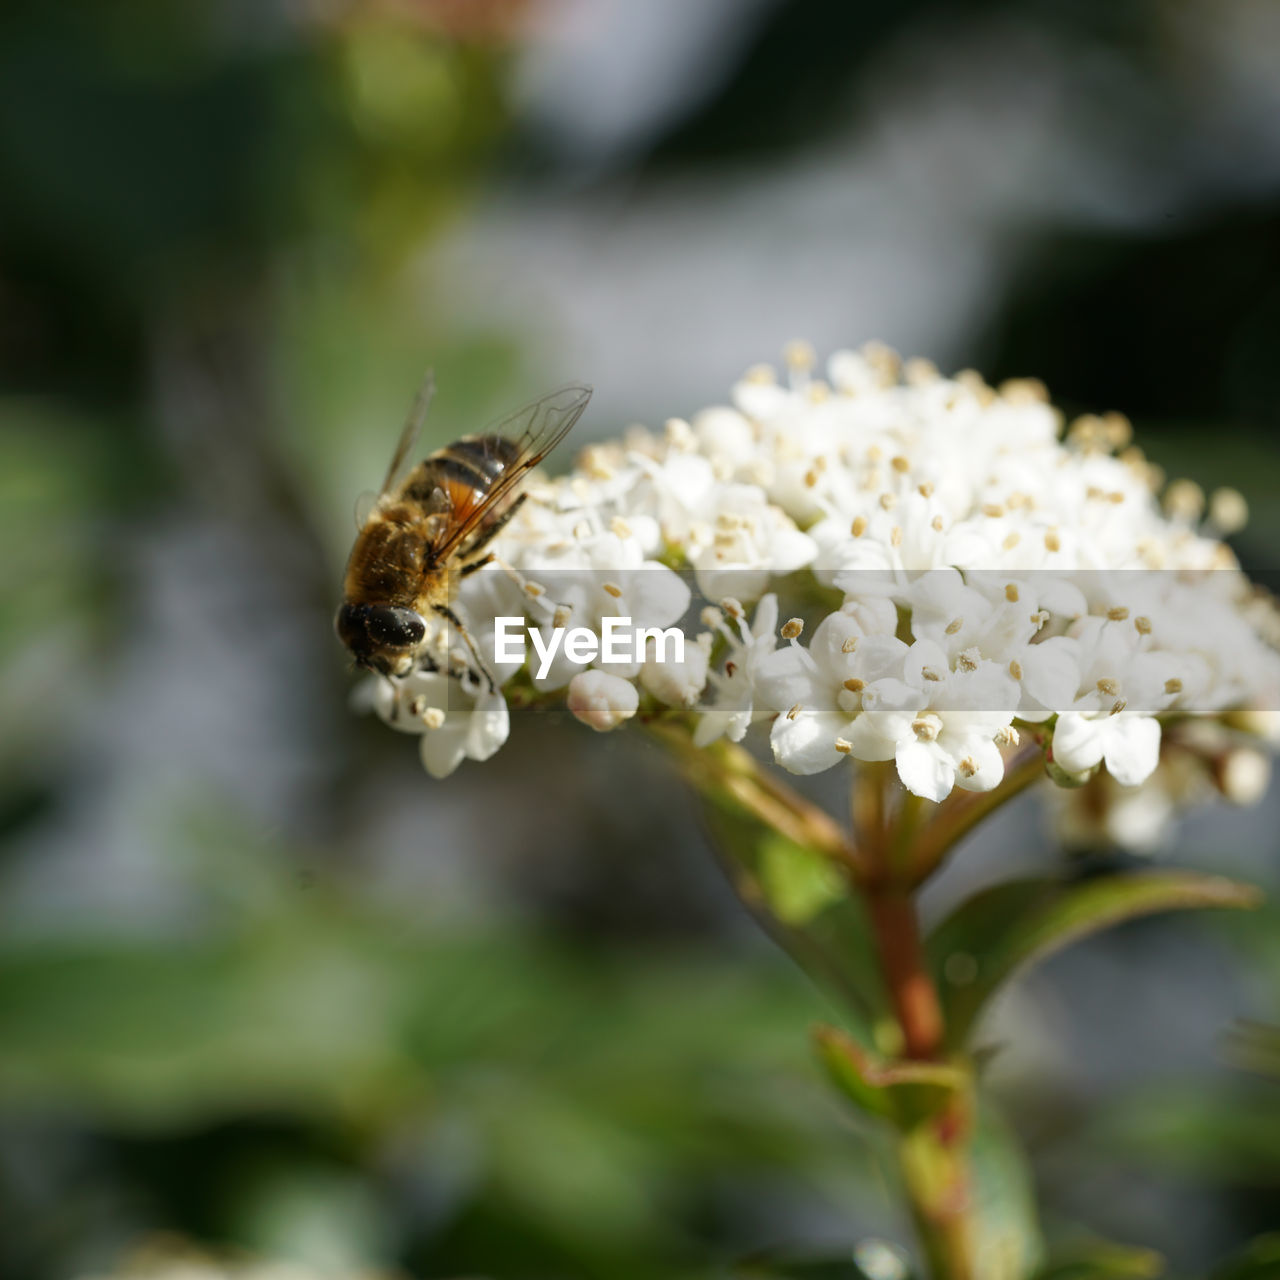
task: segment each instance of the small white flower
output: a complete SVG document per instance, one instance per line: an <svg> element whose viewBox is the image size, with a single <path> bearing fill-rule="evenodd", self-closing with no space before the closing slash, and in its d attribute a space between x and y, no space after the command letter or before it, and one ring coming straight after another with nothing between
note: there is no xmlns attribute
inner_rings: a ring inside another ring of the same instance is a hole
<svg viewBox="0 0 1280 1280"><path fill-rule="evenodd" d="M612 730L635 714L638 709L638 694L634 684L624 678L593 668L575 675L569 683L567 702L570 712L583 723L600 732Z"/></svg>
<svg viewBox="0 0 1280 1280"><path fill-rule="evenodd" d="M655 656L647 658L640 673L640 684L644 689L666 705L678 708L692 708L697 704L707 683L711 635L705 633L695 641L686 643L682 660L676 661L673 657L660 660Z"/></svg>
<svg viewBox="0 0 1280 1280"><path fill-rule="evenodd" d="M678 621L688 608L692 592L678 574L657 561L646 559L638 539L611 531L587 532L572 542L561 541L526 557L520 569L539 589L543 620L537 625L545 647L550 647L556 626L584 627L600 634L604 618L630 618L632 628L666 628ZM546 676L535 676L535 686L544 691L560 689L587 664L574 659L563 645L558 648ZM612 665L613 673L631 678L639 673L642 661Z"/></svg>
<svg viewBox="0 0 1280 1280"><path fill-rule="evenodd" d="M1135 786L1146 780L1158 764L1161 732L1157 716L1175 697L1170 683L1178 666L1167 655L1142 648L1142 635L1128 620L1090 617L1073 629L1077 645L1081 687L1070 709L1060 714L1053 732L1053 760L1069 773L1085 773L1105 762L1109 774L1122 785Z"/></svg>
<svg viewBox="0 0 1280 1280"><path fill-rule="evenodd" d="M773 576L787 574L810 563L817 547L781 509L769 503L763 490L754 485L730 484L720 488L707 508L706 523L695 530L689 558L695 569L698 587L708 600L730 597L750 602L763 594Z"/></svg>
<svg viewBox="0 0 1280 1280"><path fill-rule="evenodd" d="M971 791L991 791L1004 777L1004 762L995 739L1008 733L1021 692L1003 664L968 656L966 667L950 672L945 651L927 639L914 644L904 664L907 680L921 691L923 700L910 721L911 736L900 741L894 756L901 781L912 793L934 801L942 801L956 785Z"/></svg>
<svg viewBox="0 0 1280 1280"><path fill-rule="evenodd" d="M379 678L374 688L374 707L378 715L393 728L420 735L420 753L424 767L434 778L443 778L453 773L464 758L484 762L496 753L509 736L509 713L504 697L498 692L491 692L480 681L451 679L442 673L418 670L404 677Z"/></svg>
<svg viewBox="0 0 1280 1280"><path fill-rule="evenodd" d="M716 692L715 702L701 718L695 730L694 744L702 748L723 735L733 742L741 741L751 723L768 712L757 711L755 704L755 687L761 663L776 650L778 609L776 595L768 594L759 601L752 625L748 630L743 617L717 619L717 629L728 642L728 654L720 670L709 673L708 682Z"/></svg>
<svg viewBox="0 0 1280 1280"><path fill-rule="evenodd" d="M841 611L826 618L816 629L808 650L795 641L764 659L759 666L755 689L762 703L780 712L771 730L771 743L776 761L793 773L815 773L837 764L845 755L864 760L892 759L897 745L896 736L910 720L910 711L921 695L901 680L907 645L892 635L865 633L852 615Z"/></svg>

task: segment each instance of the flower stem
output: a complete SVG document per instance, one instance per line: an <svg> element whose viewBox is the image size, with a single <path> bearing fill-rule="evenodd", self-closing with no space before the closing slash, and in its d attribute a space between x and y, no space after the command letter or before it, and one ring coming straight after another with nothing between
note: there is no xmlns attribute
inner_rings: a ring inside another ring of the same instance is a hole
<svg viewBox="0 0 1280 1280"><path fill-rule="evenodd" d="M865 774L854 786L854 823L861 828L858 854L862 873L855 881L866 906L882 974L901 1039L901 1056L911 1061L941 1062L947 1051L943 1009L922 943L916 900L919 880L916 859L902 856L919 839L921 816L916 805L904 804L890 817L887 793L893 781L884 772ZM975 1280L975 1229L968 1144L971 1132L972 1092L971 1085L929 1114L904 1117L898 1126L898 1147L904 1187L933 1280ZM870 793L880 793L878 803Z"/></svg>
<svg viewBox="0 0 1280 1280"><path fill-rule="evenodd" d="M891 884L865 886L864 898L874 933L876 948L893 1009L902 1035L904 1057L921 1061L936 1060L941 1054L944 1037L943 1016L935 985L926 965L914 904L910 891Z"/></svg>

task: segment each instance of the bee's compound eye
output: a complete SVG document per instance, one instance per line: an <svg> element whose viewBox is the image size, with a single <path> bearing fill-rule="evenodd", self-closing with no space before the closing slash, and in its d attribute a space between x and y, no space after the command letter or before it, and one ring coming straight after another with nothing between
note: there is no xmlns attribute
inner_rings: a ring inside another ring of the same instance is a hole
<svg viewBox="0 0 1280 1280"><path fill-rule="evenodd" d="M426 626L422 617L415 610L398 606L370 606L367 611L365 624L368 635L375 644L394 649L408 649L420 643L425 636Z"/></svg>
<svg viewBox="0 0 1280 1280"><path fill-rule="evenodd" d="M335 629L339 639L344 645L353 650L358 650L367 643L367 635L365 621L368 606L348 604L342 604L335 617Z"/></svg>
<svg viewBox="0 0 1280 1280"><path fill-rule="evenodd" d="M335 628L339 638L352 654L359 665L385 671L390 674L399 667L390 659L416 649L426 634L426 625L422 617L412 609L400 606L344 603L335 617Z"/></svg>

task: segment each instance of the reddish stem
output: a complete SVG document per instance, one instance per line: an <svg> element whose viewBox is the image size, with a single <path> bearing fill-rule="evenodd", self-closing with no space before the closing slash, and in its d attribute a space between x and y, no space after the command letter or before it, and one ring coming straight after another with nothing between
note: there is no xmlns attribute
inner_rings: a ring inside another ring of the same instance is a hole
<svg viewBox="0 0 1280 1280"><path fill-rule="evenodd" d="M865 886L865 896L886 984L904 1040L904 1057L920 1060L931 1060L939 1056L944 1041L944 1023L936 988L926 963L914 903L909 890L889 884Z"/></svg>

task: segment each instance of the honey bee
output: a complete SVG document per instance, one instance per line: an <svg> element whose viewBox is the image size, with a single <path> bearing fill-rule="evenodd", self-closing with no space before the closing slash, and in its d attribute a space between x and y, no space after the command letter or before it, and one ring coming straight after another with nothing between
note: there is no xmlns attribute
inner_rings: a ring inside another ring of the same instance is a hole
<svg viewBox="0 0 1280 1280"><path fill-rule="evenodd" d="M591 395L590 387L571 385L548 394L479 434L465 437L433 453L410 468L408 462L435 388L429 374L414 402L375 504L361 524L346 567L342 602L335 619L336 632L359 666L389 676L411 671L428 638L428 617L443 617L465 641L482 674L494 685L466 629L449 603L452 576L467 577L494 558L486 549L528 496L517 491L523 478L562 440L582 414Z"/></svg>

